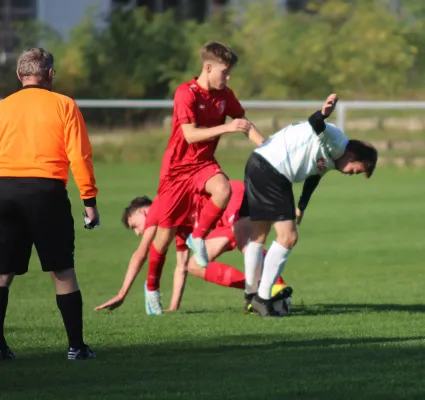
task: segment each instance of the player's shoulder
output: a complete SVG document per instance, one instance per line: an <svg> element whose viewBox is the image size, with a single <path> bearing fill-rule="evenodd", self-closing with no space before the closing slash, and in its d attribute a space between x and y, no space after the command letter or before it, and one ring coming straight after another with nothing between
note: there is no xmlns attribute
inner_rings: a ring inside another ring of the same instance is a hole
<svg viewBox="0 0 425 400"><path fill-rule="evenodd" d="M50 92L52 96L56 101L68 106L69 107L77 107L75 100L68 96L57 92L52 91Z"/></svg>
<svg viewBox="0 0 425 400"><path fill-rule="evenodd" d="M329 136L331 136L337 138L345 138L346 136L342 130L333 124L329 122L325 122L326 129L325 130L326 134Z"/></svg>
<svg viewBox="0 0 425 400"><path fill-rule="evenodd" d="M196 83L194 79L191 80L186 82L185 82L179 85L176 90L175 92L176 96L177 94L182 95L187 94L191 95L195 93L199 90L199 86Z"/></svg>

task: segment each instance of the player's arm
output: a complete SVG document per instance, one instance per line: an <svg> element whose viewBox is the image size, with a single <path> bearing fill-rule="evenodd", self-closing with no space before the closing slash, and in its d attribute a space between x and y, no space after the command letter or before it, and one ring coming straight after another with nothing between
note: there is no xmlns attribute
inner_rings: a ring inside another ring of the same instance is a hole
<svg viewBox="0 0 425 400"><path fill-rule="evenodd" d="M187 274L187 267L190 255L188 248L182 251L177 250L176 257L177 261L175 270L174 274L173 287L173 292L169 307L166 311L174 311L178 310L182 299L186 280Z"/></svg>
<svg viewBox="0 0 425 400"><path fill-rule="evenodd" d="M147 259L149 253L149 249L157 231L157 226L151 226L145 230L141 241L138 247L132 256L129 263L124 281L120 290L116 296L103 304L95 308L95 310L109 309L111 311L122 305L132 286Z"/></svg>
<svg viewBox="0 0 425 400"><path fill-rule="evenodd" d="M321 177L320 175L312 175L307 178L304 183L302 192L298 203L298 207L296 211L296 219L298 226L301 222L304 214L305 209L306 209L309 202L313 193L317 187L320 181Z"/></svg>
<svg viewBox="0 0 425 400"><path fill-rule="evenodd" d="M252 129L252 125L251 122L245 119L234 119L232 122L214 127L208 128L201 128L197 127L195 123L186 124L182 124L183 134L186 140L189 144L204 141L218 137L224 134L238 132L242 132L247 136Z"/></svg>
<svg viewBox="0 0 425 400"><path fill-rule="evenodd" d="M251 121L250 123L251 125L249 130L248 132L244 132L245 136L255 144L258 146L260 146L266 140L256 127ZM245 115L244 119L248 120L246 116Z"/></svg>
<svg viewBox="0 0 425 400"><path fill-rule="evenodd" d="M330 94L326 100L321 110L319 110L312 114L308 119L309 124L311 125L315 133L319 135L324 132L326 128L325 119L329 117L334 110L338 101L338 96L335 94Z"/></svg>

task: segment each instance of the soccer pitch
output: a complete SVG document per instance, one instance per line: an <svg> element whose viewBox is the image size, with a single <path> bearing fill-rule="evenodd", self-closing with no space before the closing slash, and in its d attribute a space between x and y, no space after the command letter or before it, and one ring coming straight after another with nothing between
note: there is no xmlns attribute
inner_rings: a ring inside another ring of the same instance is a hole
<svg viewBox="0 0 425 400"><path fill-rule="evenodd" d="M66 358L67 343L59 312L56 307L54 289L48 274L42 274L34 253L29 274L16 278L12 286L6 323L6 337L19 360L0 363L0 399L212 399L425 399L424 331L425 327L425 250L423 213L425 193L424 170L401 170L378 167L370 182L362 177L347 177L332 171L324 178L313 197L300 229L300 239L289 259L283 278L294 288L292 315L286 318L264 319L242 313L243 291L220 287L189 276L180 312L157 317L149 317L145 314L143 289L146 273L146 265L123 306L113 312L96 312L92 309L116 294L120 288L129 258L140 240L130 231L125 230L120 221L122 210L134 196L144 194L155 196L159 165L116 165L96 164L99 192L98 201L102 227L90 232L82 228L82 206L72 180L70 186L76 230L76 266L84 301L85 337L99 358L85 362L69 362ZM168 256L161 287L164 308L168 307L176 254L173 245ZM232 179L242 179L244 165L221 164ZM243 268L243 258L239 252L222 257L234 266ZM296 185L296 199L302 186Z"/></svg>

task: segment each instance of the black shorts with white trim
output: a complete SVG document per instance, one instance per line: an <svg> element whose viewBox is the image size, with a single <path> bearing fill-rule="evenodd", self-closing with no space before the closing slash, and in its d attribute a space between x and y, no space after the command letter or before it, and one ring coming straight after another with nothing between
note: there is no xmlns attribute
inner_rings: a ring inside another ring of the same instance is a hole
<svg viewBox="0 0 425 400"><path fill-rule="evenodd" d="M244 180L245 186L245 193L243 202L241 207L240 216L249 216L252 221L268 221L273 222L291 220L295 220L295 202L292 188L292 184L285 176L280 173L266 160L260 155L254 152L248 159L245 169L245 176Z"/></svg>

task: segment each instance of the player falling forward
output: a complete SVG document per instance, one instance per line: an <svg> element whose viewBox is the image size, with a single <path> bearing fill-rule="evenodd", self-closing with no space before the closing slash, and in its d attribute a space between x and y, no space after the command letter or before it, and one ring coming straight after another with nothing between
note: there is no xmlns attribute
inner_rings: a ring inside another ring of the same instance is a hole
<svg viewBox="0 0 425 400"><path fill-rule="evenodd" d="M349 140L339 128L324 121L332 114L338 100L337 95L333 94L327 98L322 109L309 116L308 121L295 123L286 127L271 137L261 146L256 149L247 161L245 172L246 199L252 224L252 234L244 256L245 262L246 290L245 298L261 316L277 316L272 306L271 293L275 278L281 274L291 251L297 241L296 219L301 220L311 196L321 178L327 171L335 169L346 175L363 174L370 179L376 165L378 155L376 149L368 143L357 140ZM277 235L266 256L259 286L256 277L262 262L262 249L273 224ZM292 187L292 182L305 182L297 211L296 212Z"/></svg>
<svg viewBox="0 0 425 400"><path fill-rule="evenodd" d="M174 311L178 309L182 298L187 272L205 280L223 286L245 289L245 278L244 273L226 264L214 260L227 251L231 251L237 248L243 253L251 231L251 225L248 218L238 218L244 192L244 186L242 182L230 181L232 188L232 197L226 210L216 227L206 238L206 248L211 261L206 268L199 267L196 262L194 256L189 258L189 250L185 242L187 237L193 229L193 223L196 219L197 210L209 199L201 197L192 211L191 222L187 221L187 225L177 228L176 238L177 263L174 276L173 294L170 306L167 311ZM134 253L131 259L124 282L118 294L107 302L95 308L96 310L107 309L112 310L122 305L130 289L146 260L149 248L157 231L158 210L156 199L152 202L146 197L138 197L131 202L124 212L122 222L128 228L133 230L137 235L142 237L139 247ZM146 312L150 315L159 315L163 313L160 297L151 298L153 294L145 291ZM281 277L277 278L275 288L277 298L289 298L292 292L291 288L285 284ZM161 275L156 275L148 270L147 281L145 286L154 285L159 288ZM159 293L159 290L153 293Z"/></svg>
<svg viewBox="0 0 425 400"><path fill-rule="evenodd" d="M194 252L198 266L206 267L209 263L204 240L210 230L221 217L231 197L231 189L228 179L224 174L214 156L219 139L222 135L238 132L242 132L258 146L265 140L252 123L245 118L245 111L227 84L231 73L237 62L237 56L225 45L215 42L205 44L201 51L202 71L200 76L180 85L175 92L171 135L162 162L157 198L159 213L157 234L149 250L149 269L159 276L165 262L166 254L179 226L182 226L192 208L191 204L196 193L203 193L211 197L200 212L198 224L188 239L188 244ZM159 288L154 286L147 286L147 292L155 292ZM233 118L232 122L226 123L226 116Z"/></svg>

